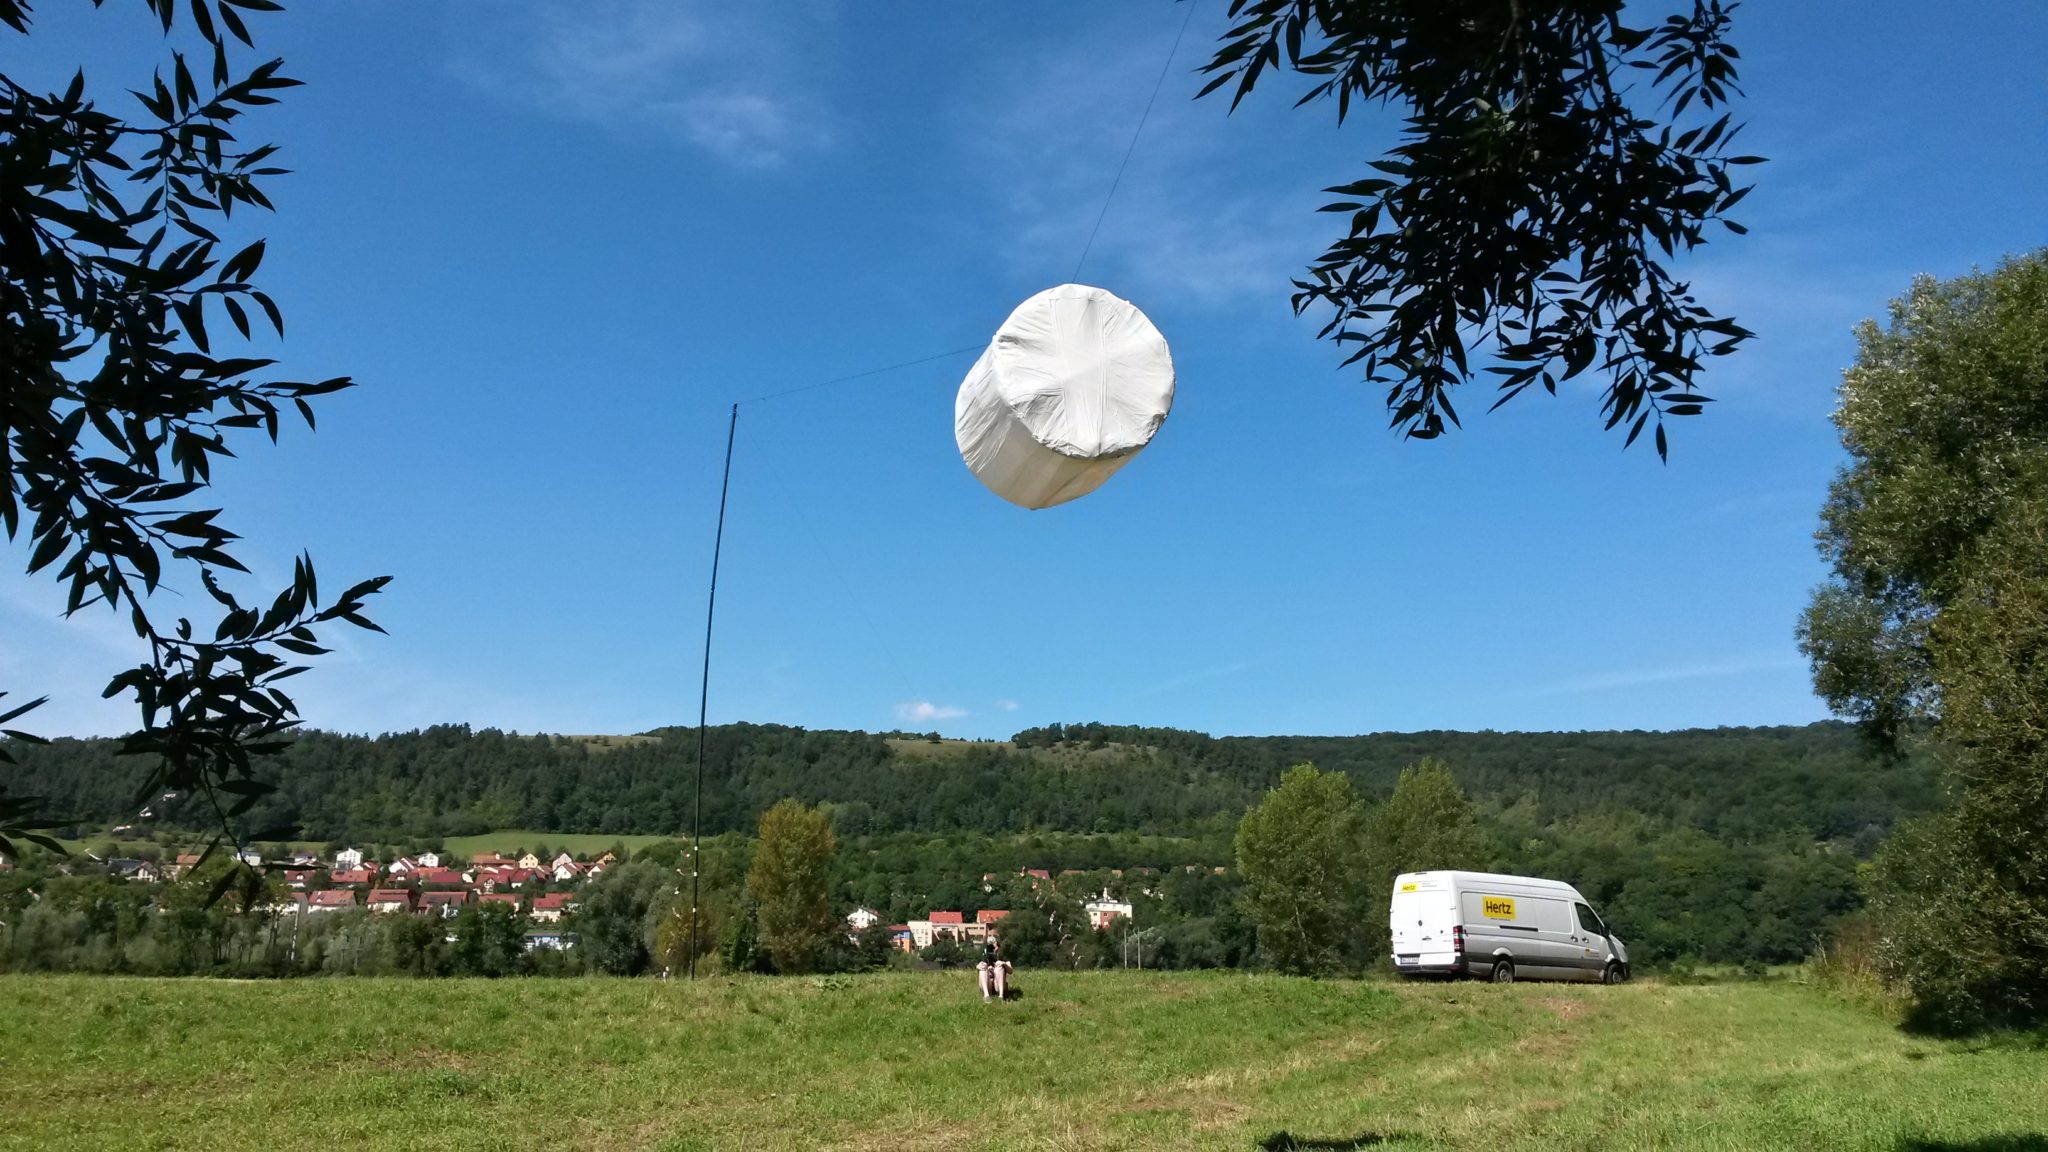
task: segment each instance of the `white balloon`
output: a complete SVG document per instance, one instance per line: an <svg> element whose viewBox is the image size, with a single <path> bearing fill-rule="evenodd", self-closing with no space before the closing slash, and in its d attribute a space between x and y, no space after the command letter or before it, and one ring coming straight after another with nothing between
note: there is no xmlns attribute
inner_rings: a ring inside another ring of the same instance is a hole
<svg viewBox="0 0 2048 1152"><path fill-rule="evenodd" d="M1066 283L1031 296L1010 315L963 381L956 399L956 440L965 463L979 480L1002 498L1029 509L1050 507L1090 493L1149 444L1170 411L1176 384L1170 351L1159 331L1137 307L1100 288Z"/></svg>

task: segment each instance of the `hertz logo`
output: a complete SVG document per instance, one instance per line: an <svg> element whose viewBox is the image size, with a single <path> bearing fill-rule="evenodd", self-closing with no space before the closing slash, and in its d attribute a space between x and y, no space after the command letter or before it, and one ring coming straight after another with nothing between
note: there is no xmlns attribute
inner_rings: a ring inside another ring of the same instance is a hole
<svg viewBox="0 0 2048 1152"><path fill-rule="evenodd" d="M1482 897L1483 914L1486 918L1500 920L1515 920L1515 902L1513 898L1490 896Z"/></svg>

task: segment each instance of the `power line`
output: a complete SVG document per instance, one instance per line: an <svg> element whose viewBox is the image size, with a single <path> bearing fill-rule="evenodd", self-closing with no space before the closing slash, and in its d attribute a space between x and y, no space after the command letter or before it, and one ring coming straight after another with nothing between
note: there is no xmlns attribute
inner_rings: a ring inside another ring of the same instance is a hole
<svg viewBox="0 0 2048 1152"><path fill-rule="evenodd" d="M753 404L891 372L981 350L986 346L986 341L972 345L932 354L923 357L793 387L740 400L737 404Z"/></svg>
<svg viewBox="0 0 2048 1152"><path fill-rule="evenodd" d="M1107 194L1069 282L1078 282L1079 276L1124 175L1126 169L1172 64L1196 7L1196 0L1187 0L1187 13L1170 49L1157 80Z"/></svg>

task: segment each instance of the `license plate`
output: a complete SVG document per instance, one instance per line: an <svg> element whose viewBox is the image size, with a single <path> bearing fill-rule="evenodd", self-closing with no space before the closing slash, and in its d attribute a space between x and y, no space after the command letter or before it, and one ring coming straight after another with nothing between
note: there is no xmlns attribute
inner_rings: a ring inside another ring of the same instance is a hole
<svg viewBox="0 0 2048 1152"><path fill-rule="evenodd" d="M1418 957L1414 956L1397 956L1396 961L1397 965L1414 965L1418 963Z"/></svg>

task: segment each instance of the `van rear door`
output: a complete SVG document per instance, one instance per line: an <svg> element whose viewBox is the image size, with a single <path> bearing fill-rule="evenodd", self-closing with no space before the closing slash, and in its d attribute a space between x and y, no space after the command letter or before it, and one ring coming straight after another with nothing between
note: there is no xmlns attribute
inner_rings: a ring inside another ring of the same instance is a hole
<svg viewBox="0 0 2048 1152"><path fill-rule="evenodd" d="M1444 972L1454 970L1460 959L1454 948L1452 927L1456 924L1455 893L1446 879L1425 875L1408 874L1397 878L1392 896L1389 924L1394 964L1398 972Z"/></svg>

